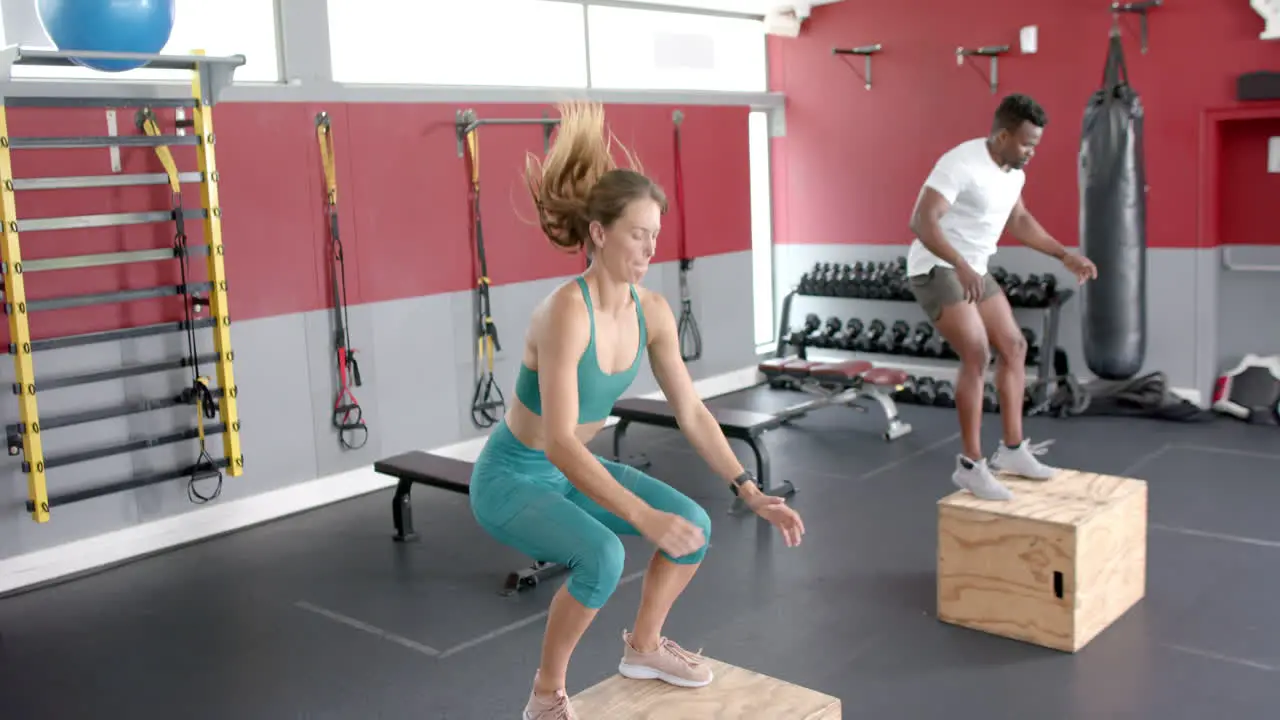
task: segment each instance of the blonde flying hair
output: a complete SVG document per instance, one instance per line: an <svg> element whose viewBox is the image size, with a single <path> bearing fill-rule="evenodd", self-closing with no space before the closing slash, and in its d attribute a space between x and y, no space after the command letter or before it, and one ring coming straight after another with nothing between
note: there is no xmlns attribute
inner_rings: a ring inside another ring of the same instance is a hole
<svg viewBox="0 0 1280 720"><path fill-rule="evenodd" d="M525 179L537 210L541 228L553 245L568 252L591 251L590 226L594 220L607 228L619 218L631 202L641 199L653 199L665 214L668 202L663 190L644 175L640 162L632 152L619 142L630 168L619 168L612 155L612 143L617 139L605 126L603 106L598 103L572 102L559 105L561 118L555 139L543 160L530 153L526 159Z"/></svg>

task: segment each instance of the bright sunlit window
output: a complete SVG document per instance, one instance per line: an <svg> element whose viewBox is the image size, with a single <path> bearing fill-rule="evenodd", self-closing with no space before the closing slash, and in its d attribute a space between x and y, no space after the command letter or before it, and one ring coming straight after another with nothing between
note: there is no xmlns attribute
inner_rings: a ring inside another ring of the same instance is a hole
<svg viewBox="0 0 1280 720"><path fill-rule="evenodd" d="M175 21L169 41L160 54L188 54L195 50L202 50L209 55L222 56L243 54L247 63L237 69L234 77L236 82L277 82L281 80L275 6L274 0L177 0ZM38 79L110 80L144 81L161 80L188 80L191 71L160 70L144 68L116 73L109 73L81 67L52 67L16 65L12 70L13 78ZM5 43L37 48L53 48L52 43L46 34L33 7L29 12L13 13L14 17L6 17Z"/></svg>
<svg viewBox="0 0 1280 720"><path fill-rule="evenodd" d="M763 22L756 20L620 7L591 5L587 9L592 87L605 89L682 90L762 92L767 91L766 45Z"/></svg>
<svg viewBox="0 0 1280 720"><path fill-rule="evenodd" d="M345 83L586 88L587 80L585 17L582 4L539 0L464 0L458 3L421 0L328 0L331 55L334 81Z"/></svg>

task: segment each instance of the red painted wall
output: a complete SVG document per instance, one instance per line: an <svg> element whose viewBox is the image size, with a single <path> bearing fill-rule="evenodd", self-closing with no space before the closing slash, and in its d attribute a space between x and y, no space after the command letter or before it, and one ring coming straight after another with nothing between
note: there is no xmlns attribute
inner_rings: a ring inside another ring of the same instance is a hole
<svg viewBox="0 0 1280 720"><path fill-rule="evenodd" d="M1078 195L1076 164L1082 114L1087 99L1101 84L1111 21L1107 3L1070 0L913 0L909 2L846 1L816 8L799 39L769 38L771 88L788 96L786 137L775 140L776 240L780 243L900 244L909 242L908 217L921 185L939 155L962 140L985 135L999 98L1011 92L1029 93L1046 107L1051 121L1034 162L1029 167L1024 200L1049 231L1068 246L1078 244ZM1197 187L1199 127L1203 110L1234 105L1235 77L1246 71L1280 68L1280 44L1257 39L1265 24L1245 1L1177 0L1150 12L1148 52L1140 54L1139 17L1122 17L1129 77L1141 94L1147 112L1145 143L1148 178L1148 243L1156 247L1195 247L1197 240ZM964 67L956 66L955 48L1009 44L1013 50L998 61L998 94L989 92L989 59L972 57ZM884 50L873 57L873 88L868 92L850 66L863 71L863 58L831 55L831 48L881 43ZM1020 55L1017 30L1026 24L1039 26L1038 54Z"/></svg>
<svg viewBox="0 0 1280 720"><path fill-rule="evenodd" d="M458 154L454 128L455 106L416 104L226 103L214 108L230 307L233 321L319 309L331 303L323 175L314 126L315 113L324 109L332 117L349 302L355 304L469 289L475 284L466 163ZM751 238L747 108L695 106L681 108L689 254L703 256L750 249ZM542 153L542 130L536 126L485 126L479 132L482 208L489 275L495 285L573 274L583 269L582 257L558 252L541 235L521 173L527 151ZM659 262L677 258L672 106L615 105L605 109L613 132L640 158L647 173L665 187L673 202L658 249ZM18 217L25 218L168 209L167 187L123 188L17 192ZM27 274L27 296L34 299L180 283L178 262L164 262ZM174 234L172 224L24 233L20 238L24 259L170 246ZM181 319L182 304L175 298L32 313L31 326L35 339ZM103 109L16 109L9 112L10 136L105 135L106 123ZM16 178L111 173L106 149L13 150ZM163 172L153 149L121 148L123 172ZM551 107L538 105L476 105L480 117L539 117ZM174 148L180 170L195 170L195 149ZM185 205L199 207L199 185L185 186ZM132 132L132 110L119 110L121 134ZM203 244L201 224L188 223L191 244ZM206 278L204 257L191 263L197 281ZM172 128L172 111L159 111L162 127Z"/></svg>
<svg viewBox="0 0 1280 720"><path fill-rule="evenodd" d="M1220 128L1221 145L1219 150L1220 176L1218 240L1223 244L1280 245L1280 232L1277 228L1275 208L1280 198L1280 173L1267 173L1267 154L1269 137L1280 136L1280 117L1266 119L1227 121Z"/></svg>

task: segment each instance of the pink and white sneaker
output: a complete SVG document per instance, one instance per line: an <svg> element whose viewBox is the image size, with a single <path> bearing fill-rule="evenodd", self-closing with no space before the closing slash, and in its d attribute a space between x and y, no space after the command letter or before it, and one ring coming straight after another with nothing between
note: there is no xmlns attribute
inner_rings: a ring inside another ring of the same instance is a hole
<svg viewBox="0 0 1280 720"><path fill-rule="evenodd" d="M651 652L640 652L631 643L631 632L623 631L624 654L619 666L620 675L633 679L657 679L679 687L698 688L710 684L714 677L711 667L700 654L687 651L668 638L661 638L657 649Z"/></svg>

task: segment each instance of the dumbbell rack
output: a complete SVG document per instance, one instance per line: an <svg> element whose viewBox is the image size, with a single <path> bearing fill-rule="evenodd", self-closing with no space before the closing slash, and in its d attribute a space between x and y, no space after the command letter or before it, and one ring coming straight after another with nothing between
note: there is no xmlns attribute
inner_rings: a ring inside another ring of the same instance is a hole
<svg viewBox="0 0 1280 720"><path fill-rule="evenodd" d="M1062 307L1075 293L1074 289L1058 287L1045 306L1014 306L1014 310L1040 310L1044 314L1037 368L1039 381L1054 377L1054 358L1056 354L1060 312ZM915 301L896 298L877 298L855 297L801 293L798 288L794 288L784 297L778 327L778 335L775 357L788 357L790 316L793 300L797 297L884 302L913 305ZM1038 382L1033 387L1032 397L1036 405L1046 402L1050 390L1046 383ZM807 359L806 345L798 345L796 354L802 359Z"/></svg>
<svg viewBox="0 0 1280 720"><path fill-rule="evenodd" d="M27 510L37 523L49 522L51 507L182 478L193 481L214 475L241 476L243 467L231 344L212 109L220 92L230 85L235 69L244 64L245 56L169 55L31 49L12 46L0 50L0 266L3 271L3 303L9 326L8 352L12 355L19 421L6 427L9 455L23 454L22 468L28 479ZM153 87L140 87L134 97L41 97L17 94L10 72L13 65L73 66L76 58L141 60L150 68L192 71L190 96L183 98L162 97ZM218 383L215 389L202 377L173 397L134 400L118 406L40 418L37 406L37 393L183 368L196 373L202 361L214 364ZM19 218L15 191L116 187L169 184L174 201L169 209L122 213L40 218ZM192 307L189 320L33 340L30 325L31 313L176 296ZM176 333L188 333L188 356L177 359L37 380L33 355L45 351ZM161 154L166 173L17 178L12 173L11 150L34 149L112 148L149 147ZM24 260L19 236L30 232L161 223L174 223L177 237L174 247ZM183 284L40 299L27 298L27 278L35 272L170 261L184 262ZM143 474L91 488L50 493L46 485L46 470L198 438L202 457L190 466ZM41 432L180 405L195 406L198 427L103 446L47 456ZM8 108L137 108L140 135L21 137L8 134ZM158 133L151 107L191 109L190 135ZM197 172L179 172L167 148L183 145L196 147ZM186 257L206 256L208 281L194 284L185 278ZM182 208L180 183L200 184L200 208ZM196 354L194 331L211 328L216 354ZM186 245L185 220L201 221L205 245ZM205 435L221 434L224 457L215 460L204 452ZM195 320L193 314L207 308L211 317ZM212 420L214 403L220 422L206 424L204 416Z"/></svg>

